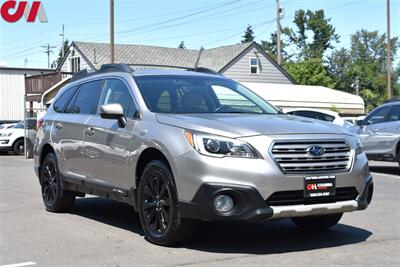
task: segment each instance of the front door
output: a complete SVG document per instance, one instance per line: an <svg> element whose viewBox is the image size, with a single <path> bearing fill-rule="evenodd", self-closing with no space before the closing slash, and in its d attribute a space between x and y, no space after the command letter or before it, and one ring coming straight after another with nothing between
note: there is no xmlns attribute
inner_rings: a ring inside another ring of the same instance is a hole
<svg viewBox="0 0 400 267"><path fill-rule="evenodd" d="M117 79L106 79L104 83L99 103L99 105L118 103L123 107L124 113L127 119L127 125L123 128L119 127L117 120L103 119L98 115L91 116L87 124L87 128L84 137L85 162L88 175L87 180L93 183L107 187L113 190L128 190L133 184L134 178L134 174L132 170L132 163L133 151L132 146L134 138L133 134L137 121L133 118L137 109L131 93L128 86L123 80Z"/></svg>

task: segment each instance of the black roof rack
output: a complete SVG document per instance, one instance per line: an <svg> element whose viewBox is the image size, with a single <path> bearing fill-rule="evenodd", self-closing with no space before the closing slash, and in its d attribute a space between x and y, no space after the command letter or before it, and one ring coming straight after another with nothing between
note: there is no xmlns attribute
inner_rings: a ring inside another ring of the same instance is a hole
<svg viewBox="0 0 400 267"><path fill-rule="evenodd" d="M198 67L194 68L189 68L186 70L191 71L203 73L216 75L223 76L221 73L215 71L208 68L201 67Z"/></svg>
<svg viewBox="0 0 400 267"><path fill-rule="evenodd" d="M85 77L89 77L89 76L101 73L110 72L122 72L131 73L135 70L128 65L126 64L103 64L98 71L88 71L87 69L79 71L73 75L70 81L75 81Z"/></svg>

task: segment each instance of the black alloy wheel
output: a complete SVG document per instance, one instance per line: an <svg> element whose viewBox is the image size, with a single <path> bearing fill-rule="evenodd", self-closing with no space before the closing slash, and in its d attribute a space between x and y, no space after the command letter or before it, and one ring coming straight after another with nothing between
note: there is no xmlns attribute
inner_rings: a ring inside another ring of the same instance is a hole
<svg viewBox="0 0 400 267"><path fill-rule="evenodd" d="M149 241L158 245L162 245L167 246L174 245L184 240L190 236L195 226L195 222L184 219L179 216L177 201L177 194L172 173L165 163L159 160L155 160L148 163L141 176L138 195L139 213L141 223L146 237Z"/></svg>
<svg viewBox="0 0 400 267"><path fill-rule="evenodd" d="M48 211L55 212L64 212L69 210L73 205L76 197L75 192L70 191L62 190L61 186L61 182L59 174L56 156L52 152L46 155L41 167L40 177L42 196L43 201L45 206Z"/></svg>

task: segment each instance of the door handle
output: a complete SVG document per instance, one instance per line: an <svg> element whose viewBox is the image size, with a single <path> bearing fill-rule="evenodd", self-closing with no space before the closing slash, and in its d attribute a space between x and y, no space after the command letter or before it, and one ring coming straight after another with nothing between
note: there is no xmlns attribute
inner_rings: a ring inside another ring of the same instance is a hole
<svg viewBox="0 0 400 267"><path fill-rule="evenodd" d="M64 126L60 123L56 123L55 126L55 128L60 129L64 128L62 127Z"/></svg>
<svg viewBox="0 0 400 267"><path fill-rule="evenodd" d="M95 132L93 128L94 127L87 127L89 128L85 129L85 134L90 136L94 134Z"/></svg>

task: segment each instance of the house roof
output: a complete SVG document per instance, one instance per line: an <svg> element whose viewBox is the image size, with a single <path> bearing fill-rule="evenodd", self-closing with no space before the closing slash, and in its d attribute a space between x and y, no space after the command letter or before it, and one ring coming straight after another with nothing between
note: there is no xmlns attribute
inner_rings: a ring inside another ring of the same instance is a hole
<svg viewBox="0 0 400 267"><path fill-rule="evenodd" d="M238 44L203 50L197 50L174 48L169 48L154 46L141 45L119 44L115 44L115 63L124 63L135 66L151 66L164 67L187 68L202 67L214 70L219 71L248 48L256 43L251 43ZM92 66L98 70L102 64L109 63L110 53L109 44L105 43L73 42L72 45L83 54Z"/></svg>

